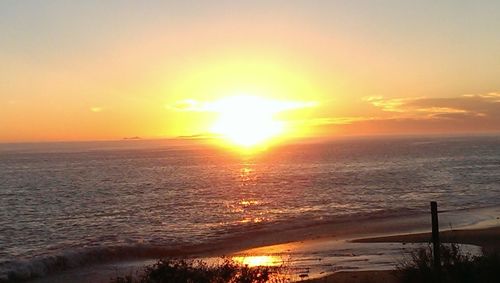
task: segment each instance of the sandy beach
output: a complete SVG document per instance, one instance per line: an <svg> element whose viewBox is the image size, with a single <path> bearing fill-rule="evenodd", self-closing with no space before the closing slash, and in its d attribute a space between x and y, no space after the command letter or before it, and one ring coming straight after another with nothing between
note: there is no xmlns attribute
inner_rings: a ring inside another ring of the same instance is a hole
<svg viewBox="0 0 500 283"><path fill-rule="evenodd" d="M444 231L440 233L442 243L455 243L476 245L481 247L484 253L496 253L500 252L500 227L494 227L490 228L480 229L454 230ZM306 281L312 283L326 283L333 282L337 283L350 282L356 283L367 282L377 282L394 283L398 282L397 271L391 270L386 271L369 271L349 272L343 271L317 279ZM389 242L408 243L416 243L420 242L425 243L429 242L431 235L430 233L418 233L414 234L408 234L371 238L366 238L354 240L353 242L366 243L385 243Z"/></svg>

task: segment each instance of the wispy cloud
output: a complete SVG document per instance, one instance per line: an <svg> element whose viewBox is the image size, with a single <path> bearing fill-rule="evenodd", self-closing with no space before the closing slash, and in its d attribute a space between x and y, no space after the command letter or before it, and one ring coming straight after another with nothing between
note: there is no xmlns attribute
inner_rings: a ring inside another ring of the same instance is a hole
<svg viewBox="0 0 500 283"><path fill-rule="evenodd" d="M368 102L380 111L373 116L334 117L317 120L317 125L338 132L352 134L361 132L366 134L385 133L415 133L434 132L438 133L449 132L500 131L500 93L493 92L485 94L468 94L455 97L435 98L422 97L412 98L387 98L380 96L365 97L363 101Z"/></svg>
<svg viewBox="0 0 500 283"><path fill-rule="evenodd" d="M201 103L196 100L192 99L187 99L183 100L177 101L174 103L165 105L166 110L183 111L199 112L203 112L205 111L203 105L201 105Z"/></svg>
<svg viewBox="0 0 500 283"><path fill-rule="evenodd" d="M311 119L306 122L309 125L317 126L320 125L342 125L351 124L356 122L374 120L379 119L381 118L374 117L358 116L354 116L350 117L346 116L347 117L335 117L321 118Z"/></svg>
<svg viewBox="0 0 500 283"><path fill-rule="evenodd" d="M412 101L417 99L419 98L392 98L388 99L383 97L384 96L367 96L369 97L364 97L363 100L370 103L376 107L388 112L404 112L403 106Z"/></svg>
<svg viewBox="0 0 500 283"><path fill-rule="evenodd" d="M303 119L292 119L291 123L298 126L312 127L323 130L326 134L333 133L357 134L361 133L370 134L389 133L393 134L406 133L429 133L492 131L500 131L500 92L494 92L483 94L471 94L449 97L434 98L430 97L418 97L408 98L398 97L388 98L381 96L369 96L361 100L375 107L376 111L368 112L345 116L327 116ZM202 101L191 99L179 101L172 105L167 106L168 109L178 111L203 112L217 112L222 108L229 107L232 102L223 100L215 101ZM303 102L266 101L276 112L318 106L317 102ZM254 105L260 105L257 103L248 103Z"/></svg>
<svg viewBox="0 0 500 283"><path fill-rule="evenodd" d="M251 96L237 96L233 97L229 97L214 101L201 101L193 99L187 99L178 101L170 105L166 105L166 109L170 110L186 112L220 112L221 110L225 110L236 107L259 107L262 111L273 112L279 112L304 108L314 107L318 105L318 103L313 101L284 101L267 99Z"/></svg>
<svg viewBox="0 0 500 283"><path fill-rule="evenodd" d="M406 117L412 117L417 119L422 118L434 118L467 117L474 116L478 117L497 116L500 110L500 93L493 92L486 94L474 94L462 95L457 97L441 98L428 98L424 97L414 98L385 98L381 96L364 98L366 101L385 112L394 112L406 114Z"/></svg>
<svg viewBox="0 0 500 283"><path fill-rule="evenodd" d="M92 108L91 106L89 110L94 113L97 113L103 111L103 108L102 107L94 106Z"/></svg>

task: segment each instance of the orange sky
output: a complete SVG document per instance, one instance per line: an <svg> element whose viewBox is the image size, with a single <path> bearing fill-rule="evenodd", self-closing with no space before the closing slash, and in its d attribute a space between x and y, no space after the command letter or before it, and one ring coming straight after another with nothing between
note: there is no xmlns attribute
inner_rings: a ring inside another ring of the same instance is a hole
<svg viewBox="0 0 500 283"><path fill-rule="evenodd" d="M150 138L202 135L208 134L221 113L188 106L210 104L229 96L249 95L298 106L275 112L275 118L286 124L286 135L293 137L330 137L342 135L488 132L500 130L500 6L499 1L483 1L479 4L469 1L372 1L313 1L199 1L149 1L142 3L123 1L84 1L80 3L25 1L7 1L0 3L0 92L0 142L119 139L135 136Z"/></svg>

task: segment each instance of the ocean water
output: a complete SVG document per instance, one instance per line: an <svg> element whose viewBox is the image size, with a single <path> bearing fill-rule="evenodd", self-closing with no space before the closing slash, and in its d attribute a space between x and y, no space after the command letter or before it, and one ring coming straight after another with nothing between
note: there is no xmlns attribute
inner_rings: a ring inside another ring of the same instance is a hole
<svg viewBox="0 0 500 283"><path fill-rule="evenodd" d="M9 273L18 272L21 277L37 276L97 259L122 259L138 256L153 256L161 250L219 241L252 231L268 233L349 218L407 215L427 211L430 199L438 201L442 210L456 210L500 205L500 136L475 136L471 137L411 137L357 138L277 146L255 154L241 154L193 142L178 143L171 141L133 141L43 144L0 144L0 278L6 279Z"/></svg>

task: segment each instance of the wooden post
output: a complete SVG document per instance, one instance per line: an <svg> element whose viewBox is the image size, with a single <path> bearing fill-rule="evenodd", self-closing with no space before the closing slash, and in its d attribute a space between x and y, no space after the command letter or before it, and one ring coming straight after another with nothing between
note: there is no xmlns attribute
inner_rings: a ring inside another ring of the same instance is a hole
<svg viewBox="0 0 500 283"><path fill-rule="evenodd" d="M438 277L440 277L441 268L440 255L440 247L439 230L438 217L437 202L433 201L430 202L431 207L432 227L432 233L433 251L434 267L436 271Z"/></svg>

